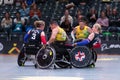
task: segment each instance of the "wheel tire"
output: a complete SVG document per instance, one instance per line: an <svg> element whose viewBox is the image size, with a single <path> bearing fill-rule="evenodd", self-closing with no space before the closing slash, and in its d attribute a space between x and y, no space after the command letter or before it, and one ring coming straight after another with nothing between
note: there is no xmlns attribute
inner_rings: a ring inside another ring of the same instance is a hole
<svg viewBox="0 0 120 80"><path fill-rule="evenodd" d="M37 66L38 67L36 63L34 66L37 70Z"/></svg>
<svg viewBox="0 0 120 80"><path fill-rule="evenodd" d="M23 50L23 48L18 56L17 62L19 66L24 66L26 59L25 60L25 55Z"/></svg>
<svg viewBox="0 0 120 80"><path fill-rule="evenodd" d="M94 62L98 61L97 60L97 52L94 50L92 50L93 58Z"/></svg>
<svg viewBox="0 0 120 80"><path fill-rule="evenodd" d="M47 46L45 49L41 48L38 52L36 56L36 61L39 68L45 69L50 67L54 62L56 58L56 54L54 49L50 47Z"/></svg>
<svg viewBox="0 0 120 80"><path fill-rule="evenodd" d="M74 67L78 68L82 68L87 66L87 64L88 66L92 58L92 54L89 49L85 46L78 46L74 48L73 48L70 54L71 63Z"/></svg>

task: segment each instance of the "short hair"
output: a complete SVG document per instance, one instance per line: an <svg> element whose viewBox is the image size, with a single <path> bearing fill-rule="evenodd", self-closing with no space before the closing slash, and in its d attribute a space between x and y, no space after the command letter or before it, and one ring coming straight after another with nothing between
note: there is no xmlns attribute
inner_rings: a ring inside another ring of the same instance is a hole
<svg viewBox="0 0 120 80"><path fill-rule="evenodd" d="M88 22L87 18L83 16L79 22L86 22L84 23Z"/></svg>
<svg viewBox="0 0 120 80"><path fill-rule="evenodd" d="M18 12L17 10L16 14L20 14L19 10Z"/></svg>
<svg viewBox="0 0 120 80"><path fill-rule="evenodd" d="M45 26L45 22L43 20L39 20L34 22L35 27L38 27Z"/></svg>
<svg viewBox="0 0 120 80"><path fill-rule="evenodd" d="M54 21L54 20L49 23L52 24L58 25L57 21Z"/></svg>

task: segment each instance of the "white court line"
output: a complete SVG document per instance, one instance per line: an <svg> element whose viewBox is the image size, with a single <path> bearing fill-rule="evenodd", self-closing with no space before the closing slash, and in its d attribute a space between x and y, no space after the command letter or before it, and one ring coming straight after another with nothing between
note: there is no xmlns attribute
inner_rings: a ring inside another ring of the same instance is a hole
<svg viewBox="0 0 120 80"><path fill-rule="evenodd" d="M100 61L108 61L119 60L119 58L100 58L96 60Z"/></svg>
<svg viewBox="0 0 120 80"><path fill-rule="evenodd" d="M84 80L84 78L76 77L57 77L47 76L43 77L42 75L41 77L35 76L37 77L33 76L34 77L28 76L23 76L25 77L17 78L13 78L16 80Z"/></svg>

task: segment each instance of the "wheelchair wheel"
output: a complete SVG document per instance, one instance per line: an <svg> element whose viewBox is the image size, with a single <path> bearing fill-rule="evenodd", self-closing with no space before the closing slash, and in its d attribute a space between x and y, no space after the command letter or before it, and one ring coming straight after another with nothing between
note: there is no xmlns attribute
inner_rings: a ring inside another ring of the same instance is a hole
<svg viewBox="0 0 120 80"><path fill-rule="evenodd" d="M57 63L55 64L61 68L66 68L71 67L70 64L69 64L65 62L61 62L63 61L59 62L55 62Z"/></svg>
<svg viewBox="0 0 120 80"><path fill-rule="evenodd" d="M45 69L43 68L49 68L54 62L56 58L56 54L54 49L52 48L47 46L45 49L41 48L38 52L36 56L36 62L39 68Z"/></svg>
<svg viewBox="0 0 120 80"><path fill-rule="evenodd" d="M18 56L17 62L19 66L24 66L24 64L26 60L26 58L24 53L24 49L25 48L21 49L21 51Z"/></svg>
<svg viewBox="0 0 120 80"><path fill-rule="evenodd" d="M63 55L61 59L59 56L56 56L56 60L55 64L61 68L66 68L70 67L70 63L69 59L70 61L69 57L70 59L69 55L70 54L66 55Z"/></svg>
<svg viewBox="0 0 120 80"><path fill-rule="evenodd" d="M74 67L78 68L82 68L87 66L87 64L88 66L92 58L92 54L89 49L85 46L78 46L74 48L73 48L70 54L71 59L71 63Z"/></svg>
<svg viewBox="0 0 120 80"><path fill-rule="evenodd" d="M97 53L93 48L92 51L94 63L95 62L97 61Z"/></svg>

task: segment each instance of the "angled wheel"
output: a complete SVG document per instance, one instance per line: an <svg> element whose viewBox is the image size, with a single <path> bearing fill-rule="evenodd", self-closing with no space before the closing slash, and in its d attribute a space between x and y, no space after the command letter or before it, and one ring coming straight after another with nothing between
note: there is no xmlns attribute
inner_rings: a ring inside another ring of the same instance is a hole
<svg viewBox="0 0 120 80"><path fill-rule="evenodd" d="M97 61L97 53L93 48L92 51L94 63L95 62Z"/></svg>
<svg viewBox="0 0 120 80"><path fill-rule="evenodd" d="M69 53L68 55L64 55L60 58L59 56L56 56L56 60L55 64L61 68L66 68L70 67L69 57Z"/></svg>
<svg viewBox="0 0 120 80"><path fill-rule="evenodd" d="M92 58L92 54L89 49L85 46L78 46L74 48L73 48L70 54L71 59L71 63L74 67L78 68L82 68L87 66L87 64L88 66Z"/></svg>
<svg viewBox="0 0 120 80"><path fill-rule="evenodd" d="M56 62L56 66L57 65L61 68L67 68L71 65L65 62L59 61L61 62Z"/></svg>
<svg viewBox="0 0 120 80"><path fill-rule="evenodd" d="M43 68L49 68L54 62L56 58L56 54L54 49L48 46L44 49L45 48L41 48L38 52L36 56L36 62L39 68L45 69Z"/></svg>
<svg viewBox="0 0 120 80"><path fill-rule="evenodd" d="M17 62L19 66L24 66L24 62L25 64L26 58L24 52L24 48L22 48L18 56Z"/></svg>

